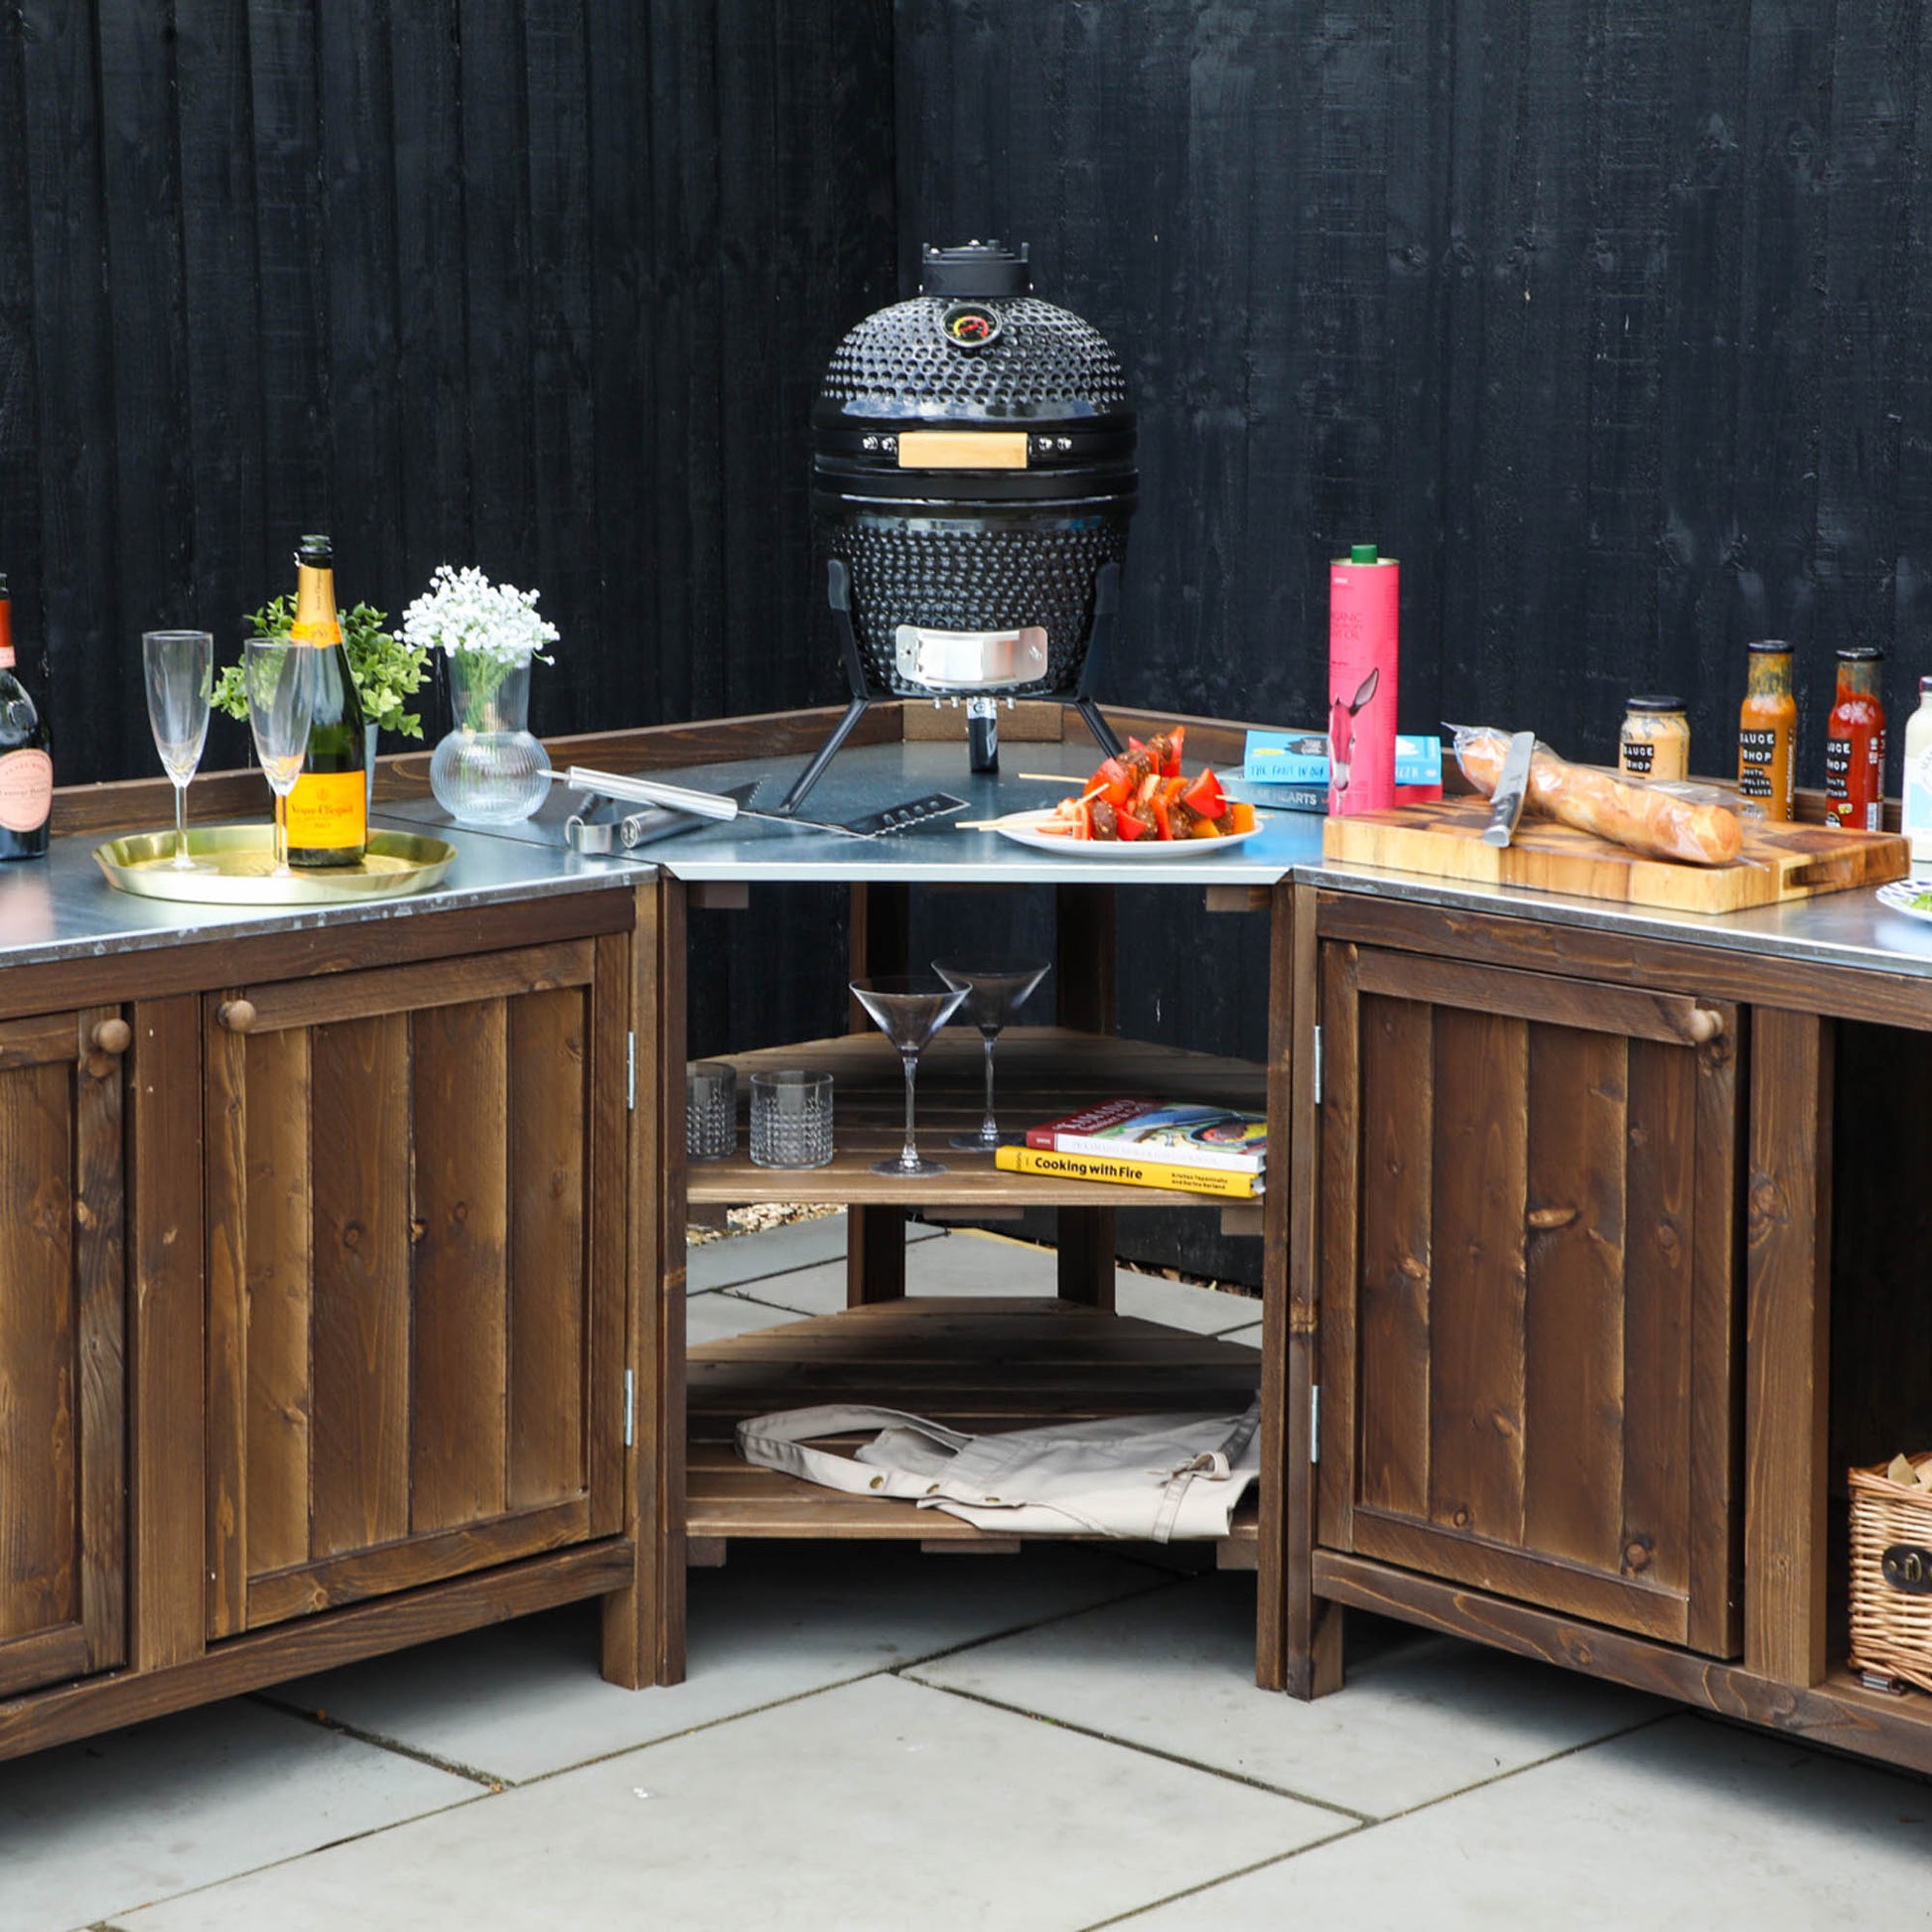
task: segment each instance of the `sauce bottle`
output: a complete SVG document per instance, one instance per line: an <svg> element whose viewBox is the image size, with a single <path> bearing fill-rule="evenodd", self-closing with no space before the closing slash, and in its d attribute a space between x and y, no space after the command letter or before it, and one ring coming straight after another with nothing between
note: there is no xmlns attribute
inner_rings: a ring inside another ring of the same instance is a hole
<svg viewBox="0 0 1932 1932"><path fill-rule="evenodd" d="M1907 724L1904 743L1901 830L1911 839L1914 871L1921 874L1932 865L1932 677L1920 677L1920 704Z"/></svg>
<svg viewBox="0 0 1932 1932"><path fill-rule="evenodd" d="M1883 653L1873 646L1849 646L1838 649L1837 689L1826 738L1827 824L1843 829L1882 830L1882 793L1886 725L1880 690Z"/></svg>
<svg viewBox="0 0 1932 1932"><path fill-rule="evenodd" d="M1747 690L1740 710L1738 745L1738 787L1740 795L1761 805L1766 821L1789 822L1793 815L1797 708L1794 695L1792 646L1782 639L1753 640L1748 646Z"/></svg>

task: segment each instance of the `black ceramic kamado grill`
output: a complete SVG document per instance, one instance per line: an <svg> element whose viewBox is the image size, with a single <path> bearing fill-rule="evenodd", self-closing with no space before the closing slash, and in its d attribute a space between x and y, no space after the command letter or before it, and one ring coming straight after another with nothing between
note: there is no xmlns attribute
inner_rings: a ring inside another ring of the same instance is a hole
<svg viewBox="0 0 1932 1932"><path fill-rule="evenodd" d="M1120 750L1090 693L1116 616L1119 574L1137 494L1136 425L1119 361L1103 337L1083 320L1033 295L1027 253L976 240L960 247L924 249L920 295L874 313L843 339L828 367L813 413L813 518L851 693L848 710L778 809L793 813L871 702L892 696L966 703L973 769L997 770L997 700L1027 697L1075 705L1103 749Z"/></svg>

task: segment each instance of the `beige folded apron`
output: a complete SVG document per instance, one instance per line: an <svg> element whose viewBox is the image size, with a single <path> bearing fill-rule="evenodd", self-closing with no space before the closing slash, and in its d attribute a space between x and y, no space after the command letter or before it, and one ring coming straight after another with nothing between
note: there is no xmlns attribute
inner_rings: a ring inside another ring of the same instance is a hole
<svg viewBox="0 0 1932 1932"><path fill-rule="evenodd" d="M736 1427L737 1449L746 1460L849 1493L904 1499L949 1513L985 1530L1009 1533L1078 1533L1159 1541L1225 1536L1240 1498L1259 1474L1259 1401L1240 1416L1163 1415L1101 1419L974 1437L896 1409L835 1404L747 1419ZM808 1447L809 1441L872 1429L881 1432L851 1456Z"/></svg>

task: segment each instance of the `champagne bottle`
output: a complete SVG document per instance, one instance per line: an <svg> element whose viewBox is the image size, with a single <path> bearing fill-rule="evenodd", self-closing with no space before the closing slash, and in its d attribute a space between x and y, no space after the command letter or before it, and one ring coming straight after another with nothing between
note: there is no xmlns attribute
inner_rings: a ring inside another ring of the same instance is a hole
<svg viewBox="0 0 1932 1932"><path fill-rule="evenodd" d="M291 641L314 647L311 683L314 710L303 768L287 801L288 860L292 867L322 868L359 865L364 855L367 835L366 747L363 713L345 653L335 593L331 539L325 535L304 535L297 550L298 590Z"/></svg>
<svg viewBox="0 0 1932 1932"><path fill-rule="evenodd" d="M51 741L45 720L17 675L11 624L11 606L6 577L0 574L0 861L46 857L48 850L53 787Z"/></svg>

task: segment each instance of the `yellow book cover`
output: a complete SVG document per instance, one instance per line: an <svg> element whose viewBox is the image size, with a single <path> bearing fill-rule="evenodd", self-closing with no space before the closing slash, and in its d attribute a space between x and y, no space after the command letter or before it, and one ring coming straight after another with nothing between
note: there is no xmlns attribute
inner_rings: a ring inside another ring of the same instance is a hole
<svg viewBox="0 0 1932 1932"><path fill-rule="evenodd" d="M1264 1190L1260 1175L1177 1165L1157 1161L1042 1150L1014 1145L997 1150L994 1163L999 1170L1180 1190L1228 1198L1254 1198Z"/></svg>

